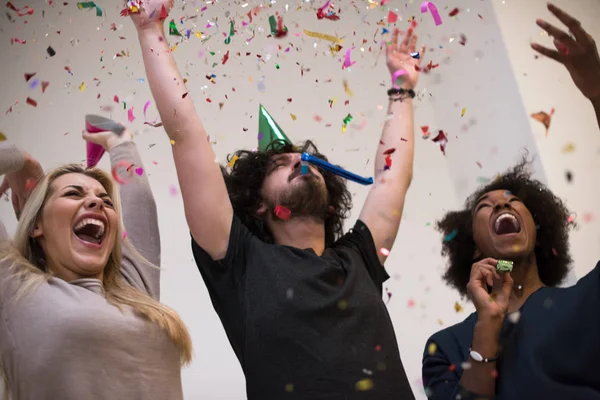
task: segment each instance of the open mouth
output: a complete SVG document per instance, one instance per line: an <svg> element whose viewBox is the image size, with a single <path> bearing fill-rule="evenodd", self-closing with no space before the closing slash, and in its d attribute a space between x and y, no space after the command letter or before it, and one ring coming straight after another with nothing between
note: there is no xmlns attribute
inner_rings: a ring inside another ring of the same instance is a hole
<svg viewBox="0 0 600 400"><path fill-rule="evenodd" d="M100 245L103 241L105 230L105 223L97 219L89 218L85 218L76 225L73 229L74 234L82 241L96 245Z"/></svg>
<svg viewBox="0 0 600 400"><path fill-rule="evenodd" d="M494 232L498 235L505 235L518 233L522 230L519 222L517 218L513 215L509 213L504 213L497 217L494 224Z"/></svg>

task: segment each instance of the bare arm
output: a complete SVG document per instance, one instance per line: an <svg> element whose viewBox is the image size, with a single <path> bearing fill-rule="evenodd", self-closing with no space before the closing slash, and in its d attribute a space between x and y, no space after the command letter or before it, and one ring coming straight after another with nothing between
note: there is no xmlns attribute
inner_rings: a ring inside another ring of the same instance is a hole
<svg viewBox="0 0 600 400"><path fill-rule="evenodd" d="M164 29L163 22L156 20L142 24L136 15L136 24L148 80L167 134L172 141L173 154L183 198L186 218L194 240L215 260L225 257L227 250L233 211L219 165L215 161L216 156L208 141L206 132L197 114L190 96L183 96L187 92L183 80L171 53L166 39L163 33Z"/></svg>
<svg viewBox="0 0 600 400"><path fill-rule="evenodd" d="M413 101L407 94L396 96L391 96L397 100L391 100L388 109L388 119L385 123L375 161L375 182L369 193L359 217L370 229L377 249L383 248L390 250L395 240L398 231L406 195L413 175L414 143L414 124ZM394 31L393 40L387 51L387 62L392 74L397 70L404 69L406 73L401 88L405 90L413 89L419 76L417 67L419 60L413 59L409 54L415 50L417 38L410 28L402 43L398 46L398 30ZM382 252L378 252L379 261L383 264L386 258ZM421 54L425 51L422 47ZM402 100L397 99L402 96Z"/></svg>

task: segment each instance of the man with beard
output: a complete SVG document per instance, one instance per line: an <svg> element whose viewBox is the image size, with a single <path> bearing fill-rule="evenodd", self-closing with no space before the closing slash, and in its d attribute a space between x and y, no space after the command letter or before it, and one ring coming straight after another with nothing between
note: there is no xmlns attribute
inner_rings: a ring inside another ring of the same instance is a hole
<svg viewBox="0 0 600 400"><path fill-rule="evenodd" d="M413 98L424 48L417 54L413 25L399 43L399 30L395 31L387 48L387 64L393 79L402 76L388 92L389 104L388 115L375 159L375 181L354 228L343 236L343 221L350 209L351 197L342 178L311 166L306 174L301 173L301 153L305 151L324 159L310 141L299 147L283 142L274 142L263 151L238 151L230 160L236 162L229 171L219 168L205 131L170 52L163 30L163 22L172 2L168 0L147 0L131 14L139 37L148 79L166 131L171 141L196 263L208 288L211 299L245 374L248 399L414 399L401 361L392 323L382 300L382 284L389 277L382 265L389 254L398 230L405 198L412 176L414 147Z"/></svg>

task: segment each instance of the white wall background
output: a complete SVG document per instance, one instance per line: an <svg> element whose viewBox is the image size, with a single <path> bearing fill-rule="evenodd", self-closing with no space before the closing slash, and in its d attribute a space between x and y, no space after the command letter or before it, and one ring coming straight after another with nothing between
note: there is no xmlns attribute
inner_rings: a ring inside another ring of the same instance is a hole
<svg viewBox="0 0 600 400"><path fill-rule="evenodd" d="M371 8L367 0L339 2L341 21L316 20L315 10L325 2L300 1L264 2L265 8L246 26L248 11L261 2L177 2L173 16L182 32L192 28L192 37L181 42L173 54L188 81L188 88L213 142L220 161L235 149L256 147L258 103L264 104L292 140L314 139L329 158L360 174L372 174L372 162L385 116L389 76L379 44L390 36L381 34L390 9L399 14L398 26L405 30L411 17L416 17L422 41L432 50L425 58L441 65L420 79L415 126L428 125L434 133L441 128L450 136L446 157L433 142L418 139L413 180L396 246L386 265L392 278L386 285L392 296L388 306L396 329L403 361L417 397L424 398L420 378L421 355L425 339L436 330L464 319L472 309L439 279L445 264L440 255L440 237L432 226L446 210L456 208L478 184L514 163L525 149L536 156L535 171L577 213L580 227L571 237L577 277L586 274L600 257L597 177L600 137L591 108L571 84L567 72L550 60L535 59L528 43L533 38L550 43L534 25L535 17L549 17L542 0L515 1L436 1L444 22L436 28L429 14L420 15L419 2L394 0ZM127 124L126 108L134 107L135 120L132 126L158 203L163 251L162 300L179 311L193 334L196 359L183 373L185 398L245 399L244 377L213 308L192 257L180 194L172 192L177 183L168 140L163 130L144 125L143 106L151 98L134 29L128 20L119 16L120 2L98 0L105 16L101 18L70 3L14 0L15 7L33 6L35 13L21 18L5 7L13 22L3 15L0 20L0 132L38 158L47 169L63 163L85 160L85 145L80 136L86 113L102 113ZM600 40L600 30L593 17L600 15L600 0L555 1L579 18L591 34ZM283 13L290 34L284 39L268 38L268 15ZM329 43L302 35L304 29L345 37L342 52L332 56ZM532 112L557 109L547 138L542 125L528 117ZM356 209L346 226L352 226L368 189L350 183ZM44 94L24 81L24 73L35 73L38 80L51 82ZM0 202L0 218L14 231L15 223L9 202ZM342 71L341 64L346 49L353 47L353 67ZM223 43L231 17L235 20L237 32L228 46ZM342 119L350 112L354 118L346 133L341 132ZM148 122L158 117L153 104L146 113ZM564 155L561 149L572 142L576 151ZM349 97L342 84L346 78L354 95ZM456 314L453 303L459 300L465 311ZM571 170L575 181L567 183L564 171ZM39 102L36 108L25 103L28 96ZM447 15L456 6L461 10L453 19ZM45 51L49 45L57 52L52 58ZM229 49L229 61L223 66L221 60ZM461 33L468 39L465 46L459 44ZM13 39L27 40L25 44L10 44ZM214 84L205 76L215 74ZM121 104L112 102L116 94Z"/></svg>

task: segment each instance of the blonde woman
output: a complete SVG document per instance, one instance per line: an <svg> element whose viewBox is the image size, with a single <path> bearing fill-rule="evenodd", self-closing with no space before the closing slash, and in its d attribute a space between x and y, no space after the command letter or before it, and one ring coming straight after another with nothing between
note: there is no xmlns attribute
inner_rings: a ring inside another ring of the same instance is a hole
<svg viewBox="0 0 600 400"><path fill-rule="evenodd" d="M56 168L41 178L25 204L28 186L42 173L40 165L24 152L5 143L0 143L0 175L6 174L0 193L11 188L15 210L20 219L14 241L10 240L4 226L0 221L0 357L6 390L13 399L128 399L182 399L180 368L191 359L191 340L185 325L174 311L159 303L159 278L160 244L155 203L141 160L129 132L125 131L120 137L112 133L83 134L85 138L103 146L109 152L112 166L123 169L129 180L117 188L109 175L97 168L86 169L74 164ZM123 213L121 217L119 196L123 198Z"/></svg>

